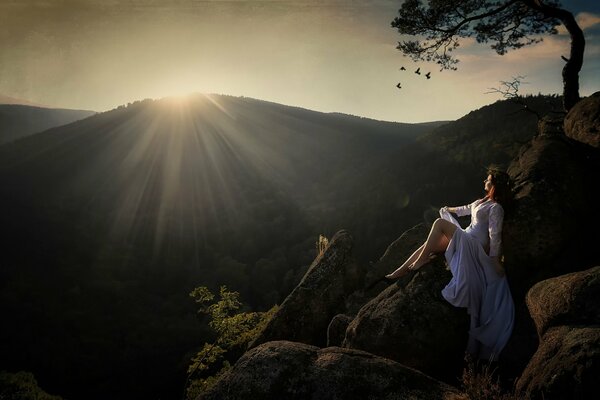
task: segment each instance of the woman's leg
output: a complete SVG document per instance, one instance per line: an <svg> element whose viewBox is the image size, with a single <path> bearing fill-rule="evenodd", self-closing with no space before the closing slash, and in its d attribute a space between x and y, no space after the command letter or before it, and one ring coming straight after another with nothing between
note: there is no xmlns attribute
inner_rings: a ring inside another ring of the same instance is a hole
<svg viewBox="0 0 600 400"><path fill-rule="evenodd" d="M438 219L434 223L430 231L427 241L418 248L403 264L390 274L386 275L386 278L393 279L399 278L407 273L411 270L418 269L430 259L432 254L437 253L444 252L447 248L456 228L454 224L442 219ZM416 269L414 266L421 255L424 255L424 261ZM428 244L431 244L430 248L426 250L425 249ZM438 234L441 230L442 234Z"/></svg>
<svg viewBox="0 0 600 400"><path fill-rule="evenodd" d="M408 267L414 263L421 253L425 245L425 242L399 267L395 271L390 274L386 275L386 278L391 279L395 279L400 277L409 272Z"/></svg>
<svg viewBox="0 0 600 400"><path fill-rule="evenodd" d="M408 269L413 270L417 270L429 261L429 253L445 251L457 228L455 225L450 222L440 218L438 218L434 223L431 229L427 240L423 246L420 254L414 263L409 265Z"/></svg>

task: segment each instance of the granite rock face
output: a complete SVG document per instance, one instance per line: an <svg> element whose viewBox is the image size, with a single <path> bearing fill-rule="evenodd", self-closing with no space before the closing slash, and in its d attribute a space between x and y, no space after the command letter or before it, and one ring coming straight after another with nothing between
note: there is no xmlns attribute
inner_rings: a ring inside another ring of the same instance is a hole
<svg viewBox="0 0 600 400"><path fill-rule="evenodd" d="M599 218L589 208L590 202L596 194L596 185L590 185L596 160L586 159L586 150L578 143L562 135L540 135L523 148L520 154L511 164L508 171L514 184L515 195L513 206L506 210L503 233L503 246L505 258L505 264L513 293L517 302L521 301L531 286L541 280L573 271L579 265L591 265L584 260L590 253L583 249L591 244L599 234L587 226Z"/></svg>
<svg viewBox="0 0 600 400"><path fill-rule="evenodd" d="M521 394L523 398L544 400L557 399L590 399L598 397L600 370L600 325L582 327L574 326L563 326L550 328L543 336L538 349L517 383L517 389Z"/></svg>
<svg viewBox="0 0 600 400"><path fill-rule="evenodd" d="M507 374L515 376L520 375L538 347L538 335L525 303L525 297L531 287L540 281L596 265L600 262L600 255L589 251L600 239L600 231L593 227L600 222L600 217L592 208L600 194L595 171L600 168L600 157L596 150L561 133L553 119L539 125L540 132L531 142L521 148L519 155L513 160L508 170L514 185L514 202L506 208L503 232L503 247L506 272L515 304L515 325L512 336L501 356L501 361L507 369Z"/></svg>
<svg viewBox="0 0 600 400"><path fill-rule="evenodd" d="M398 267L427 239L430 227L423 224L419 224L403 233L400 237L390 244L382 256L370 269L366 274L365 279L365 286L372 288L367 292L371 299L379 294L387 285L384 283L376 283L380 278L392 272Z"/></svg>
<svg viewBox="0 0 600 400"><path fill-rule="evenodd" d="M537 283L527 294L527 304L540 337L540 343L536 352L529 362L518 383L517 388L526 398L539 399L585 399L597 397L598 387L598 377L600 377L600 311L596 303L600 297L600 266L583 271L567 274Z"/></svg>
<svg viewBox="0 0 600 400"><path fill-rule="evenodd" d="M339 231L331 240L324 252L317 257L301 281L281 305L279 309L251 346L252 347L272 340L289 340L324 347L327 340L327 329L331 320L335 315L345 312L345 299L353 292L362 286L364 274L351 255L353 240L350 234L345 231Z"/></svg>
<svg viewBox="0 0 600 400"><path fill-rule="evenodd" d="M327 329L327 347L337 346L341 345L345 337L345 333L348 326L352 321L354 317L344 314L337 314L331 321Z"/></svg>
<svg viewBox="0 0 600 400"><path fill-rule="evenodd" d="M600 148L600 92L596 92L590 96L579 101L568 113L564 121L564 127L566 135L574 139L592 146L596 148Z"/></svg>
<svg viewBox="0 0 600 400"><path fill-rule="evenodd" d="M359 349L394 360L440 379L452 379L460 374L469 325L469 319L465 309L455 308L442 298L441 291L451 278L451 274L447 269L441 256L415 273L410 273L401 280L387 288L363 307L347 329L343 347Z"/></svg>
<svg viewBox="0 0 600 400"><path fill-rule="evenodd" d="M247 352L216 385L200 396L198 400L267 400L275 399L298 400L313 399L317 400L368 399L377 400L426 399L467 400L466 396L453 387L435 380L419 372L401 365L393 361L360 351L333 347L322 349L305 344L283 341L276 341L263 344Z"/></svg>
<svg viewBox="0 0 600 400"><path fill-rule="evenodd" d="M544 116L538 123L538 135L545 136L561 136L565 135L564 128L564 119L560 117Z"/></svg>
<svg viewBox="0 0 600 400"><path fill-rule="evenodd" d="M540 338L551 327L566 325L600 325L600 308L597 303L600 298L600 265L587 270L568 274L542 281L533 286L527 295L526 299L530 314L534 321Z"/></svg>

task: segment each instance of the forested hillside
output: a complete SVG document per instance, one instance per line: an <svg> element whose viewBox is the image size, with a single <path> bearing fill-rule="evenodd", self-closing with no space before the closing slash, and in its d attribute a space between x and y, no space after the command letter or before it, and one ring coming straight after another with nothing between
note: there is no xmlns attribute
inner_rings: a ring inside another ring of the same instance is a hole
<svg viewBox="0 0 600 400"><path fill-rule="evenodd" d="M505 162L517 152L519 142L535 131L536 117L518 105L499 101L452 123L408 124L390 123L338 114L326 114L245 98L197 95L186 99L145 100L0 146L0 193L3 258L0 271L0 312L3 328L0 332L0 369L32 371L44 389L68 398L170 397L181 389L189 359L199 344L211 338L205 321L199 321L188 291L200 285L215 289L222 284L241 293L241 300L255 310L265 310L282 300L298 282L315 255L315 242L321 233L329 235L343 227L355 235L356 253L362 263L376 259L390 242L415 223L432 220L441 204L461 204L481 194L486 162ZM544 114L560 99L538 97L526 99Z"/></svg>
<svg viewBox="0 0 600 400"><path fill-rule="evenodd" d="M138 102L61 127L54 128L0 147L0 203L6 211L0 218L4 251L0 280L0 311L4 318L0 341L1 367L34 371L43 388L66 397L130 398L132 393L169 395L180 388L190 352L210 333L196 318L194 307L187 294L192 288L201 285L215 288L222 284L241 292L243 301L256 309L265 309L280 301L293 287L315 255L314 243L319 233L306 211L318 204L315 215L323 216L336 205L323 199L331 198L348 175L410 143L437 124L403 124L382 122L338 114L325 114L244 98L199 95L188 98Z"/></svg>

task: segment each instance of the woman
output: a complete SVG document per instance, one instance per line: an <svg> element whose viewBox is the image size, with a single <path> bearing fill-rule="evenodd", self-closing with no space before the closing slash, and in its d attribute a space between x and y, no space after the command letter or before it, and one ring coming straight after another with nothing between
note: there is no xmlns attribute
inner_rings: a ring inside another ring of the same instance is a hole
<svg viewBox="0 0 600 400"><path fill-rule="evenodd" d="M429 261L432 254L444 251L446 259L453 277L446 287L442 290L443 297L454 306L466 307L471 319L467 352L479 358L495 361L509 339L514 323L514 306L501 260L501 236L504 211L503 206L510 198L510 188L508 174L495 169L489 169L487 179L484 181L486 196L468 205L457 207L443 207L440 211L441 218L435 221L427 239L398 269L386 276L386 280L395 280L412 270L417 270ZM471 224L464 231L450 213L454 213L460 216L471 214Z"/></svg>

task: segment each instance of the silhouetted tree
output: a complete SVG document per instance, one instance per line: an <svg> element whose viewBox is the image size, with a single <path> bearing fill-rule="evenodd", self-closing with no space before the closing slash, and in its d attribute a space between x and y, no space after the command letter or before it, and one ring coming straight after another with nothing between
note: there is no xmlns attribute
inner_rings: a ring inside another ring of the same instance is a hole
<svg viewBox="0 0 600 400"><path fill-rule="evenodd" d="M456 69L457 59L451 52L459 46L459 38L475 37L478 43L492 42L491 47L501 56L509 50L540 42L542 34L557 34L556 26L562 23L570 34L571 40L570 58L562 57L566 62L562 72L563 82L563 104L566 111L572 108L579 100L579 72L582 66L585 43L584 36L572 13L562 8L559 2L551 0L405 0L399 11L399 16L392 21L392 26L402 34L422 36L423 40L412 40L399 42L397 49L416 61L435 61L444 69Z"/></svg>

